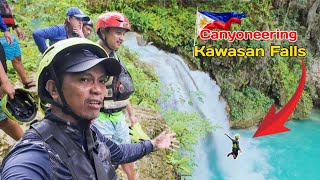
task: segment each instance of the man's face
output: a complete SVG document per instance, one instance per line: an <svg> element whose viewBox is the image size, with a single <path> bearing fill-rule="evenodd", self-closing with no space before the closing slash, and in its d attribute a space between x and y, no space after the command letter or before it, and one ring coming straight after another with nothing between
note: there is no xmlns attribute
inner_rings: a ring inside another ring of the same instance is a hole
<svg viewBox="0 0 320 180"><path fill-rule="evenodd" d="M106 36L104 37L107 39L105 39L109 47L113 50L115 50L119 48L122 44L124 40L124 36L127 31L126 29L121 28L117 28L114 27L109 29L109 30L110 31L105 33Z"/></svg>
<svg viewBox="0 0 320 180"><path fill-rule="evenodd" d="M106 90L106 82L108 78L106 75L105 70L101 64L99 64L86 71L78 73L66 73L63 80L62 86L62 90L66 101L69 106L75 114L87 120L91 120L97 117L101 107L102 107L105 94Z"/></svg>
<svg viewBox="0 0 320 180"><path fill-rule="evenodd" d="M93 29L90 25L84 25L82 29L83 31L83 33L86 38L92 33Z"/></svg>

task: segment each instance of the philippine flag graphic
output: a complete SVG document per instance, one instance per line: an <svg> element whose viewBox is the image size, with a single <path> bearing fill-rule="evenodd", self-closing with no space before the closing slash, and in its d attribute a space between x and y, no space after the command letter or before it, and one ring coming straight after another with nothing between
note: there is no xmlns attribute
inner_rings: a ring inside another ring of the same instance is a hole
<svg viewBox="0 0 320 180"><path fill-rule="evenodd" d="M227 31L230 30L231 24L234 23L241 24L241 18L245 18L247 14L243 13L232 12L220 13L210 12L202 11L198 11L197 14L197 35L199 35L201 31L201 30L206 29L212 30L214 29L218 29Z"/></svg>

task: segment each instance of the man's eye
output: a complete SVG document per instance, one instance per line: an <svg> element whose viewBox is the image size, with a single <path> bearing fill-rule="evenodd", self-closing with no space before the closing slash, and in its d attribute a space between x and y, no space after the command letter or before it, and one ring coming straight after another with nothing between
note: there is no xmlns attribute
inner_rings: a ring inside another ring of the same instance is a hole
<svg viewBox="0 0 320 180"><path fill-rule="evenodd" d="M107 80L101 80L100 83L105 84L107 83Z"/></svg>
<svg viewBox="0 0 320 180"><path fill-rule="evenodd" d="M108 82L110 77L108 77L100 81L100 83L107 84L107 82Z"/></svg>
<svg viewBox="0 0 320 180"><path fill-rule="evenodd" d="M83 81L84 83L89 82L89 79L87 78L82 78L80 79L82 83Z"/></svg>

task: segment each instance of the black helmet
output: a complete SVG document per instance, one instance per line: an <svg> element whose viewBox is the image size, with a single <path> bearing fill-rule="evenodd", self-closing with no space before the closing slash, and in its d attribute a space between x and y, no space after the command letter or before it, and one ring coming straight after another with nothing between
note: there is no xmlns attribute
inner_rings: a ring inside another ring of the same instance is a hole
<svg viewBox="0 0 320 180"><path fill-rule="evenodd" d="M10 119L15 120L19 122L28 122L32 121L35 117L37 113L37 109L38 110L36 101L32 97L31 93L24 89L20 88L21 89L16 89L15 92L14 99L10 99L6 94L2 99L2 110Z"/></svg>
<svg viewBox="0 0 320 180"><path fill-rule="evenodd" d="M83 21L83 25L89 25L89 26L93 27L93 21L91 20L89 21Z"/></svg>

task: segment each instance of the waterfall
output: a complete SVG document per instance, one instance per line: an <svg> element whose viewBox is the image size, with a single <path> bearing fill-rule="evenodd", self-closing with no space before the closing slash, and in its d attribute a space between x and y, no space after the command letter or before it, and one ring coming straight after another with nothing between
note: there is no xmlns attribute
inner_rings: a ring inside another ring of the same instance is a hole
<svg viewBox="0 0 320 180"><path fill-rule="evenodd" d="M249 136L241 136L240 141L240 147L244 153L239 155L235 161L232 157L225 157L231 150L231 141L223 133L231 135L235 132L230 131L226 109L226 103L220 97L220 87L210 78L209 74L204 72L191 70L180 56L161 50L152 45L139 46L137 42L137 33L130 32L126 34L124 45L138 54L139 60L148 64L154 67L155 72L158 76L161 83L161 93L164 94L170 89L172 90L172 95L170 99L159 106L163 109L166 107L171 107L178 111L187 112L197 112L205 118L209 119L212 124L220 127L205 138L200 140L200 142L194 149L196 152L196 161L198 165L195 169L192 179L201 180L211 179L254 180L264 179L271 169L270 165L267 162L267 151L258 147L257 142ZM188 103L190 100L192 103Z"/></svg>

